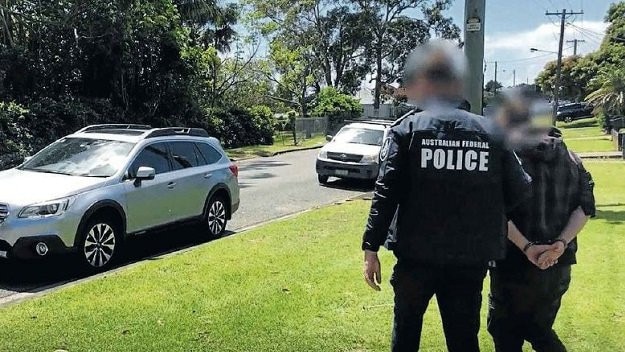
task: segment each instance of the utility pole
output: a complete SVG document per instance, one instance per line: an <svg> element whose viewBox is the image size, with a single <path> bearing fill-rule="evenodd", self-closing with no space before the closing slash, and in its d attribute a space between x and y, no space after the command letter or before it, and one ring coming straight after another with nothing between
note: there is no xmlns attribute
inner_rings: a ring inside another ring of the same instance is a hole
<svg viewBox="0 0 625 352"><path fill-rule="evenodd" d="M546 12L546 16L553 16L555 15L560 16L561 20L560 29L559 45L557 62L556 75L556 80L554 90L553 122L554 126L556 122L556 116L559 103L559 95L561 80L561 72L562 60L563 48L565 25L567 15L576 15L578 14L583 15L584 13L583 11L577 12L569 11L568 13L566 9L563 9L562 12Z"/></svg>
<svg viewBox="0 0 625 352"><path fill-rule="evenodd" d="M465 4L464 41L465 41L464 50L468 63L468 69L469 75L465 89L465 96L471 106L471 112L482 115L483 108L484 66L484 29L485 7L485 0L465 0Z"/></svg>
<svg viewBox="0 0 625 352"><path fill-rule="evenodd" d="M496 60L494 63L494 83L495 81L494 91L495 95L497 92L498 86L497 88L498 83L497 79L498 69L498 63Z"/></svg>
<svg viewBox="0 0 625 352"><path fill-rule="evenodd" d="M585 41L586 40L574 39L572 40L567 40L567 43L573 43L574 52L574 56L577 56L577 53L578 43L584 43Z"/></svg>

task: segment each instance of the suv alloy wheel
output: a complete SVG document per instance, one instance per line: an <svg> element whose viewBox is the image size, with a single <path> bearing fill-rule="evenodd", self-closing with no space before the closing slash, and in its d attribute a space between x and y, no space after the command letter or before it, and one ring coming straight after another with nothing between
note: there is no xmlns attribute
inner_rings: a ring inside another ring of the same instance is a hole
<svg viewBox="0 0 625 352"><path fill-rule="evenodd" d="M80 235L79 250L80 257L85 267L91 270L100 271L105 270L111 266L119 256L122 242L120 228L116 221L105 216L97 216L88 222Z"/></svg>
<svg viewBox="0 0 625 352"><path fill-rule="evenodd" d="M218 238L222 235L226 228L227 222L227 210L226 205L227 203L223 196L217 195L212 197L208 204L204 221L204 225L209 234L210 238Z"/></svg>

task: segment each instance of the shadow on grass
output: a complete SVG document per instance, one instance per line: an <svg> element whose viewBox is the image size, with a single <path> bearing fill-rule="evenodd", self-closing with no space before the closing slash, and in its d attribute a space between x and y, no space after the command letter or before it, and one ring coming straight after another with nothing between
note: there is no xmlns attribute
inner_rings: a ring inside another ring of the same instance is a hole
<svg viewBox="0 0 625 352"><path fill-rule="evenodd" d="M568 129L580 128L591 127L597 127L598 129L598 123L595 117L591 118L590 118L578 120L567 124L568 123L558 123L558 127L565 130Z"/></svg>
<svg viewBox="0 0 625 352"><path fill-rule="evenodd" d="M596 218L605 220L610 224L625 224L625 210L615 210L617 211L611 210L597 209L596 214Z"/></svg>
<svg viewBox="0 0 625 352"><path fill-rule="evenodd" d="M0 262L0 298L7 296L11 293L2 291L34 293L91 276L93 273L85 270L79 265L77 255L69 255L60 257L52 257L39 260L17 261L6 261ZM173 227L167 230L154 232L128 238L124 245L126 254L123 259L115 268L123 267L144 260L159 260L159 256L193 247L214 240L207 236L197 225L190 224ZM235 234L231 231L227 231L223 237Z"/></svg>

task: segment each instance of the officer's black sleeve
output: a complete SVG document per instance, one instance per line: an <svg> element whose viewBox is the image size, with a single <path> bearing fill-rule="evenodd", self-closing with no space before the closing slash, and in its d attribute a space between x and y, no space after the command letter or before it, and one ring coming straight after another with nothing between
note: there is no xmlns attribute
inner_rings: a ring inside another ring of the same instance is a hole
<svg viewBox="0 0 625 352"><path fill-rule="evenodd" d="M381 160L380 173L376 182L375 190L368 220L363 238L362 250L366 250L377 251L386 240L389 228L395 214L399 201L400 195L406 191L405 187L408 177L408 171L406 167L407 150L407 146L403 145L403 136L399 131L399 127L393 127L384 143L380 155Z"/></svg>
<svg viewBox="0 0 625 352"><path fill-rule="evenodd" d="M579 205L583 211L586 215L591 217L595 217L596 210L595 206L594 187L594 182L591 174L585 168L580 159L577 165L580 177L579 178Z"/></svg>
<svg viewBox="0 0 625 352"><path fill-rule="evenodd" d="M503 186L505 206L508 214L522 202L527 198L531 196L531 191L530 187L531 183L531 178L524 170L519 159L513 151L505 150L503 157Z"/></svg>

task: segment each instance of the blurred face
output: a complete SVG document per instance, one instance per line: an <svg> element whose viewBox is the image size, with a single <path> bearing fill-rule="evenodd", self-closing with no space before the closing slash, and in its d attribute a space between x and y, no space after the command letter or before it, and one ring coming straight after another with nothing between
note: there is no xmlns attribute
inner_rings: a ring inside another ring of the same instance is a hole
<svg viewBox="0 0 625 352"><path fill-rule="evenodd" d="M406 95L409 100L417 102L421 102L435 98L458 98L462 96L462 84L456 81L444 82L437 82L421 76L414 79L406 85Z"/></svg>
<svg viewBox="0 0 625 352"><path fill-rule="evenodd" d="M517 150L539 147L537 146L550 142L553 138L548 135L552 131L551 118L549 111L545 110L540 101L522 98L512 98L500 107L496 115L495 120L503 129L505 133L508 145L514 149Z"/></svg>

